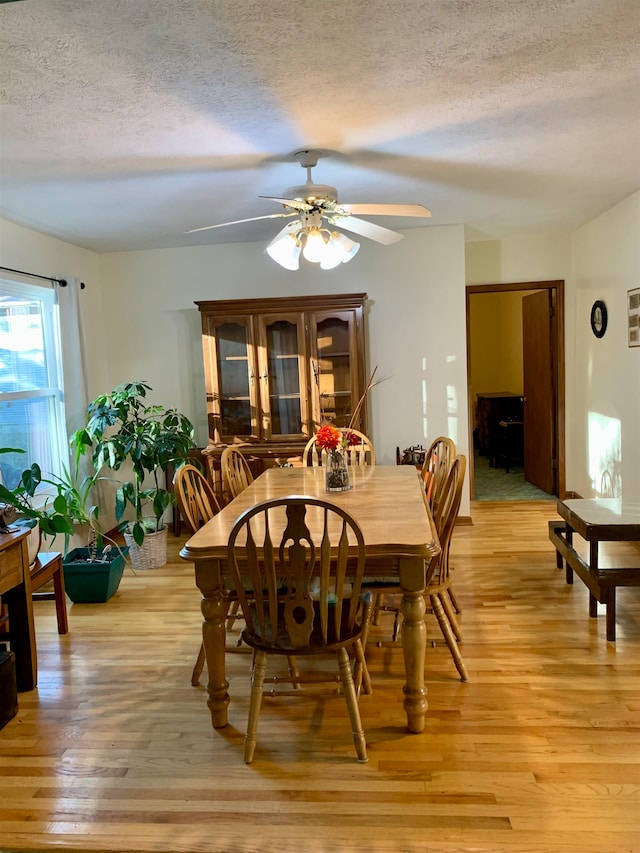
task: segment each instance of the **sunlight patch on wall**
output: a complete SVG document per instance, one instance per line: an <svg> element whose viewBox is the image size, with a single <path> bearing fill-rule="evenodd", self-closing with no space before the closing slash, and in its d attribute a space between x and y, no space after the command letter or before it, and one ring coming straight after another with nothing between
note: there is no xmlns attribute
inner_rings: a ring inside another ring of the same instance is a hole
<svg viewBox="0 0 640 853"><path fill-rule="evenodd" d="M460 411L459 400L456 386L452 384L446 384L447 435L457 443L458 437L459 411ZM435 436L429 436L428 403L428 383L426 375L427 367L427 357L422 357L422 367L423 377L421 385L422 403L422 413L423 433L422 440L430 443ZM458 360L455 355L450 355L445 357L445 362L448 367Z"/></svg>
<svg viewBox="0 0 640 853"><path fill-rule="evenodd" d="M423 378L422 383L422 404L423 426L423 440L427 440L428 435L427 400L427 383L426 378ZM426 367L427 361L426 357L423 357L422 362L422 370L423 374L426 374Z"/></svg>
<svg viewBox="0 0 640 853"><path fill-rule="evenodd" d="M459 410L457 390L454 385L447 385L447 407L448 417L447 421L448 427L448 435L457 445L458 441L458 436L457 432L459 419L458 414Z"/></svg>
<svg viewBox="0 0 640 853"><path fill-rule="evenodd" d="M621 420L595 412L588 412L588 439L589 473L591 484L596 496L601 497L618 498L622 496L621 443Z"/></svg>

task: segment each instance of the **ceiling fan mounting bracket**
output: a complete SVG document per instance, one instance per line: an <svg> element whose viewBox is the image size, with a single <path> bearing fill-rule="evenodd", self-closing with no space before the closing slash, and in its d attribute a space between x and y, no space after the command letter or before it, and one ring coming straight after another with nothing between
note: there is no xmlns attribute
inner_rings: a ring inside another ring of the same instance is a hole
<svg viewBox="0 0 640 853"><path fill-rule="evenodd" d="M300 164L302 168L310 169L316 166L320 156L322 156L320 151L307 149L303 149L294 153L294 157Z"/></svg>

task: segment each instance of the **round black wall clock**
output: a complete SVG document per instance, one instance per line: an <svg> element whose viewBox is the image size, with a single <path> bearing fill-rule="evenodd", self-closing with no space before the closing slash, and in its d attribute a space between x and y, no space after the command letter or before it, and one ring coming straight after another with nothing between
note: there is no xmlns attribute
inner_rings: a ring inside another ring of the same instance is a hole
<svg viewBox="0 0 640 853"><path fill-rule="evenodd" d="M606 305L603 301L598 300L593 303L591 311L590 321L593 334L598 338L602 338L605 334L607 326L608 317Z"/></svg>

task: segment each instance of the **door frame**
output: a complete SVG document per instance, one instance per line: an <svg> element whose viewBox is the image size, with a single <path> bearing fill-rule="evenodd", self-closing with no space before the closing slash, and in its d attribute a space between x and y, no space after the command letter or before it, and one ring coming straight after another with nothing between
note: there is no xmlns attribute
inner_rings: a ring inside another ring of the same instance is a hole
<svg viewBox="0 0 640 853"><path fill-rule="evenodd" d="M471 365L470 330L470 296L484 293L541 290L550 291L551 304L553 312L551 328L553 371L553 395L555 410L555 436L558 498L566 497L566 486L565 417L565 337L564 280L532 281L496 284L466 285L465 292L467 363L467 393L469 397ZM468 399L468 419L470 458L469 475L470 491L473 500L474 490L473 439L475 401Z"/></svg>

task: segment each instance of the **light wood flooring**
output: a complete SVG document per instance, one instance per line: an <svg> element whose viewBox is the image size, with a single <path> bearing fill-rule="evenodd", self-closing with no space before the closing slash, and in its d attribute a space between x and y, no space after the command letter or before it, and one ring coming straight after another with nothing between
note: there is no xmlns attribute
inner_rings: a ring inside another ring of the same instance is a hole
<svg viewBox="0 0 640 853"><path fill-rule="evenodd" d="M640 850L640 590L619 590L617 643L606 643L604 617L588 618L587 591L579 580L567 587L547 538L547 520L556 516L554 502L473 503L473 526L457 527L453 539L454 585L463 606L464 654L471 681L462 684L431 616L427 657L429 705L425 733L410 736L403 726L401 648L368 647L374 694L360 699L370 761L365 765L356 764L343 697L326 694L327 687L304 687L297 695L265 699L261 715L255 762L248 768L242 759L248 701L250 656L228 655L232 698L227 729L212 731L204 687L190 687L190 673L199 645L199 594L194 585L192 567L176 557L180 541L170 535L171 559L166 568L135 573L128 568L118 594L107 604L70 606L70 635L57 636L53 601L35 604L40 665L38 690L20 695L20 714L0 732L0 850L177 851L244 853L342 853L357 851L540 853L621 853ZM378 636L390 633L390 618L385 617Z"/></svg>

